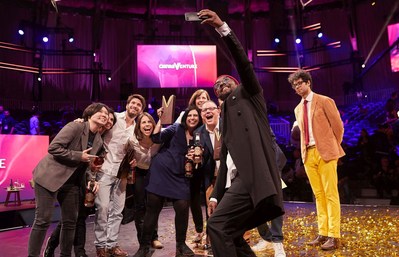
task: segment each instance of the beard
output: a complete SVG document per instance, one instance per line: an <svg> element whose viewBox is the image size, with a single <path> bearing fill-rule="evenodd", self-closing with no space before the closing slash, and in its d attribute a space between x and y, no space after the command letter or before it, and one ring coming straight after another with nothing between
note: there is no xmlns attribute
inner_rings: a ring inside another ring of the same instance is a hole
<svg viewBox="0 0 399 257"><path fill-rule="evenodd" d="M232 92L230 89L228 92L221 94L220 94L218 98L223 101L225 101Z"/></svg>
<svg viewBox="0 0 399 257"><path fill-rule="evenodd" d="M127 116L130 116L128 117L133 119L136 118L138 116L138 112L136 115L134 112L130 111L126 111Z"/></svg>

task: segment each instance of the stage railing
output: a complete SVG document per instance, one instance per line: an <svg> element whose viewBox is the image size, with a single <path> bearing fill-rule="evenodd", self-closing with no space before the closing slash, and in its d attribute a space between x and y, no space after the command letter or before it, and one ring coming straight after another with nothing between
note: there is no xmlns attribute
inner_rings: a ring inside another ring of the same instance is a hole
<svg viewBox="0 0 399 257"><path fill-rule="evenodd" d="M270 126L275 134L278 142L279 143L283 144L288 145L290 141L290 137L291 133L290 123L284 119L280 118L273 118L275 119L270 119Z"/></svg>
<svg viewBox="0 0 399 257"><path fill-rule="evenodd" d="M382 89L373 91L362 91L357 93L344 96L344 104L346 105L350 105L363 102L368 102L385 101L390 98L391 94L396 89L392 88L384 88L386 89Z"/></svg>

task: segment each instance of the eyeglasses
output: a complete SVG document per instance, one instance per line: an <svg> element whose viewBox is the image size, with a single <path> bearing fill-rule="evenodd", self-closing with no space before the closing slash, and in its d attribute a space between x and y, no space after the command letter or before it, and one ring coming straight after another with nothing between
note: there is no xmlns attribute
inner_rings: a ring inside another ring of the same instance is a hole
<svg viewBox="0 0 399 257"><path fill-rule="evenodd" d="M295 89L297 89L295 88L303 84L304 83L306 83L306 81L299 81L297 82L292 84L292 88Z"/></svg>
<svg viewBox="0 0 399 257"><path fill-rule="evenodd" d="M215 83L213 87L215 92L219 90L222 85L224 85L228 84L230 79L228 77L224 77L223 79Z"/></svg>
<svg viewBox="0 0 399 257"><path fill-rule="evenodd" d="M219 108L217 107L209 107L207 108L203 108L202 107L201 112L206 113L207 111L211 111L211 112Z"/></svg>

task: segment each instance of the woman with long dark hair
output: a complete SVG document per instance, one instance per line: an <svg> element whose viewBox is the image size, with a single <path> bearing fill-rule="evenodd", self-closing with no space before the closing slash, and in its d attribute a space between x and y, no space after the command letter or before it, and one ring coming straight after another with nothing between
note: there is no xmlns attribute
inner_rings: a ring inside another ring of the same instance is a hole
<svg viewBox="0 0 399 257"><path fill-rule="evenodd" d="M157 143L162 143L162 146L158 153L151 161L149 183L147 187L147 200L146 213L144 219L143 234L140 243L140 250L133 256L142 257L148 256L152 234L155 228L161 211L166 198L171 199L175 210L176 248L176 256L194 256L193 252L185 243L188 224L190 192L190 179L185 176L184 167L188 146L193 139L194 130L199 127L202 123L199 110L194 106L187 108L183 116L181 124L175 123L164 130L160 133L153 135L153 141Z"/></svg>

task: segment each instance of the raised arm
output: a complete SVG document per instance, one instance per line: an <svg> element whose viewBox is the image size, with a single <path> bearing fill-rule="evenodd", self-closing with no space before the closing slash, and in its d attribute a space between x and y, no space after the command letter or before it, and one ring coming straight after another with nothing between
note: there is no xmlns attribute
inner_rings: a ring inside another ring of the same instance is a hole
<svg viewBox="0 0 399 257"><path fill-rule="evenodd" d="M235 65L240 77L243 86L249 93L253 95L258 93L262 91L262 87L261 87L254 71L253 67L248 58L245 51L242 46L240 42L234 33L225 22L222 21L218 15L214 12L208 9L204 9L198 12L200 18L208 15L208 18L203 20L200 24L208 24L216 29L216 30L221 36L225 42L235 62Z"/></svg>

